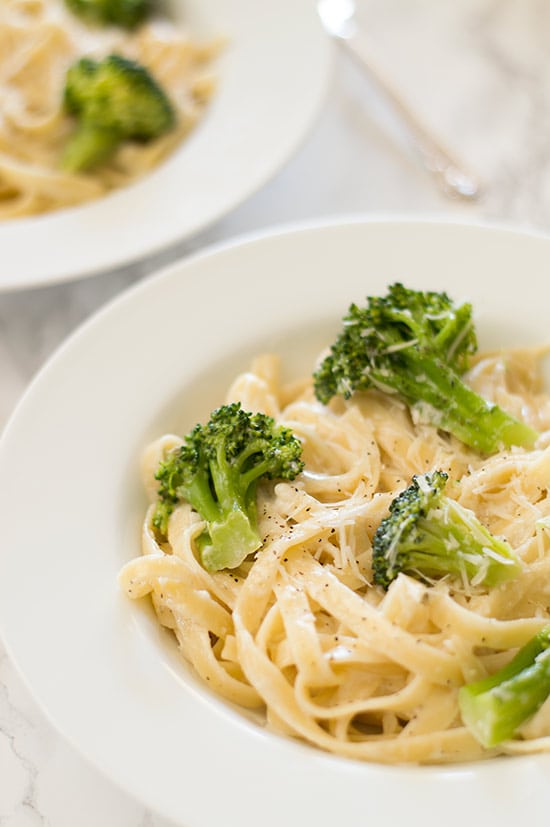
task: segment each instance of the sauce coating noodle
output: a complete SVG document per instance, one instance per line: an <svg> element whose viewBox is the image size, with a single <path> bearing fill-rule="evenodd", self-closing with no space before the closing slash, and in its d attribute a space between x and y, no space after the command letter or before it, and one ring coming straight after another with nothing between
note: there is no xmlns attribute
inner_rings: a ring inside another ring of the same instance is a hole
<svg viewBox="0 0 550 827"><path fill-rule="evenodd" d="M253 560L232 571L206 572L195 558L193 541L204 525L188 504L179 505L171 516L167 543L160 544L151 526L152 505L143 525L143 554L126 565L119 576L122 587L132 599L150 594L160 622L174 632L183 654L213 690L237 705L263 709L270 729L299 738L338 755L370 761L436 763L462 761L507 753L550 749L550 702L546 703L515 740L502 743L497 749L485 750L461 723L457 700L458 687L495 672L550 619L550 532L539 521L550 516L550 398L540 391L538 375L539 351L513 351L479 359L467 377L470 384L482 395L522 418L542 433L534 450L514 449L485 458L429 425L414 424L404 403L373 390L323 406L315 398L309 380L288 386L280 384L278 360L272 356L259 357L248 372L235 379L225 401L240 401L245 410L262 410L293 430L303 442L305 469L294 482L264 483L259 490L258 511L264 544ZM448 494L473 511L493 533L507 538L524 565L518 579L487 591L445 579L431 585L401 574L386 592L372 586L372 538L392 499L409 484L413 474L440 468L450 474ZM182 443L178 437L166 435L146 449L143 462L144 481L152 500L155 496L154 474L165 453Z"/></svg>
<svg viewBox="0 0 550 827"><path fill-rule="evenodd" d="M0 96L2 103L0 114L0 218L14 218L53 210L98 198L114 188L121 187L148 171L177 146L199 119L214 89L214 80L208 69L208 63L218 49L217 44L197 44L168 20L155 20L130 34L113 27L104 28L88 26L70 13L62 0L3 0L0 4ZM137 61L147 68L164 89L176 109L178 121L175 129L149 144L125 143L110 162L89 174L68 174L59 169L59 158L75 123L63 113L62 96L67 68L83 54L98 59L112 53L117 53Z"/></svg>

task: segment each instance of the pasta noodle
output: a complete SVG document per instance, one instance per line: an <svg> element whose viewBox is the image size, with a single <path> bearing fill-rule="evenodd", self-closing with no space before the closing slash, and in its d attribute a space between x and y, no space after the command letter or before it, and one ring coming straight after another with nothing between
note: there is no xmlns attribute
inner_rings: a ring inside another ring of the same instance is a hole
<svg viewBox="0 0 550 827"><path fill-rule="evenodd" d="M550 533L541 522L550 515L550 400L539 388L538 363L541 352L511 352L480 357L467 379L479 393L522 415L542 433L534 450L512 449L484 459L454 438L412 420L406 407L395 397L372 390L324 406L316 401L310 381L281 386L275 356L262 356L230 388L226 401L240 401L244 409L265 411L290 428L303 442L305 469L294 482L265 483L260 489L258 510L264 543L260 552L233 571L206 572L196 559L193 541L204 525L188 504L179 505L171 516L167 543L160 543L151 525L152 505L143 526L143 554L125 565L119 581L132 599L150 594L160 622L174 632L182 652L212 689L234 704L264 710L268 727L342 756L370 761L436 763L463 761L506 753L550 749L550 702L523 728L522 737L485 750L461 722L457 699L459 686L493 673L550 620ZM372 586L372 538L392 499L409 484L412 475L434 469L448 471L452 497L475 512L492 532L507 538L524 564L515 581L487 590L444 579L431 585L401 574L386 592ZM182 440L167 435L146 449L143 474L151 499L155 496L154 474L160 459Z"/></svg>
<svg viewBox="0 0 550 827"><path fill-rule="evenodd" d="M206 65L218 49L216 44L196 44L167 20L155 20L130 34L114 27L100 28L89 27L66 10L63 0L3 0L0 4L0 96L3 102L0 117L0 218L13 218L49 211L94 199L143 175L174 149L199 119L214 89L214 81ZM99 59L111 53L117 53L143 64L166 91L177 112L178 122L175 129L149 144L126 143L106 165L90 174L68 174L59 169L59 159L73 125L62 109L62 97L66 71L71 64L84 54Z"/></svg>

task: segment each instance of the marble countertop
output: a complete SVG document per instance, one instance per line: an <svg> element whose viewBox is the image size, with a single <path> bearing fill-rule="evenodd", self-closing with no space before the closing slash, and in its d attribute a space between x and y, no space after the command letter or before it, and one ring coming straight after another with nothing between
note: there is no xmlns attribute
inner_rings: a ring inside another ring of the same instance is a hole
<svg viewBox="0 0 550 827"><path fill-rule="evenodd" d="M336 50L333 74L324 109L301 149L269 185L225 219L193 239L139 264L77 282L0 296L0 427L5 423L23 390L50 354L77 325L125 288L173 260L213 243L276 224L344 214L427 216L467 221L487 221L545 231L550 231L550 71L550 6L535 0L361 0L369 33L381 63L420 113L485 180L485 196L475 205L452 201L436 189L377 90L340 50ZM0 827L168 827L167 822L142 808L89 766L50 726L0 646Z"/></svg>

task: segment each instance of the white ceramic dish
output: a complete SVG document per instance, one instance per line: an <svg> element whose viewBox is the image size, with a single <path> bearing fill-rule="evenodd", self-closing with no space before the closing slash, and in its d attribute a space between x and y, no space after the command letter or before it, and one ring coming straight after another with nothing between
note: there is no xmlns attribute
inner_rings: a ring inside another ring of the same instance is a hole
<svg viewBox="0 0 550 827"><path fill-rule="evenodd" d="M290 373L308 371L319 348L329 340L349 302L381 290L396 277L415 287L446 289L455 297L473 300L482 346L548 341L550 240L498 230L430 223L355 222L278 233L220 248L177 265L122 296L86 324L57 353L33 383L6 430L0 448L0 625L7 648L42 706L55 725L93 764L146 805L188 827L258 827L332 826L367 819L378 827L392 827L402 819L428 827L464 827L465 822L515 827L520 820L536 825L546 823L550 799L550 756L517 758L448 768L379 767L336 758L265 731L255 721L211 695L178 657L171 636L160 631L147 609L120 596L116 580L120 565L137 553L144 500L136 470L142 445L166 429L187 428L221 401L226 385L254 354L266 349L280 350Z"/></svg>
<svg viewBox="0 0 550 827"><path fill-rule="evenodd" d="M236 0L168 0L175 17L199 35L228 37L227 46L215 65L220 86L206 114L195 130L163 164L139 181L96 202L35 217L0 222L0 247L4 264L0 270L0 291L42 285L71 279L120 266L153 253L206 227L251 195L279 169L298 146L321 105L328 75L330 47L311 0L279 0L271 3Z"/></svg>

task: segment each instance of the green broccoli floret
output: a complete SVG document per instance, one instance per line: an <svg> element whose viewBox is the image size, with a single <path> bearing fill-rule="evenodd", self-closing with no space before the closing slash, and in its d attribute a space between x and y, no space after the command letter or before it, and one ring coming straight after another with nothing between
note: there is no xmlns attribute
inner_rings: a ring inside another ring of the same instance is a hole
<svg viewBox="0 0 550 827"><path fill-rule="evenodd" d="M519 650L511 662L492 676L460 688L458 697L460 709L464 723L483 746L490 748L514 736L521 725L534 715L550 695L550 625L548 625Z"/></svg>
<svg viewBox="0 0 550 827"><path fill-rule="evenodd" d="M443 493L449 476L440 470L432 473L414 476L412 484L391 502L389 516L381 521L373 539L373 566L374 582L386 589L401 571L415 577L430 579L450 575L467 581L472 585L492 586L516 577L521 570L521 564L506 541L495 537L481 524L473 512L463 507Z"/></svg>
<svg viewBox="0 0 550 827"><path fill-rule="evenodd" d="M461 375L467 368L470 355L476 351L477 345L472 320L472 310L469 303L456 307L445 293L413 291L398 283L391 285L385 297L368 297L366 308L352 304L343 320L343 329L313 377L316 397L325 404L336 394L349 398L354 391L375 387L386 393L398 393L404 398L418 418L453 434L466 444L482 452L490 453L512 445L531 447L538 435L533 429L482 398L462 381Z"/></svg>
<svg viewBox="0 0 550 827"><path fill-rule="evenodd" d="M272 418L262 413L251 414L242 410L240 403L233 403L215 409L206 425L199 424L185 437L184 444L160 465L156 477L160 484L158 491L159 498L153 517L153 524L161 535L166 535L168 519L175 505L182 500L187 500L207 524L205 530L196 540L202 563L209 571L237 567L251 553L260 548L262 541L258 530L256 510L256 494L259 481L263 478L271 479L278 478L292 480L303 468L301 444L289 428L277 425Z"/></svg>
<svg viewBox="0 0 550 827"><path fill-rule="evenodd" d="M154 0L65 0L67 6L74 14L83 18L89 22L104 25L116 25L128 29L134 28L145 20L153 10Z"/></svg>
<svg viewBox="0 0 550 827"><path fill-rule="evenodd" d="M174 109L164 92L144 67L139 64L118 55L113 54L98 62L89 58L83 58L70 67L67 73L64 95L64 106L67 112L78 120L78 127L69 140L62 158L62 167L68 171L77 172L88 170L107 160L124 140L147 141L157 137L175 125Z"/></svg>

